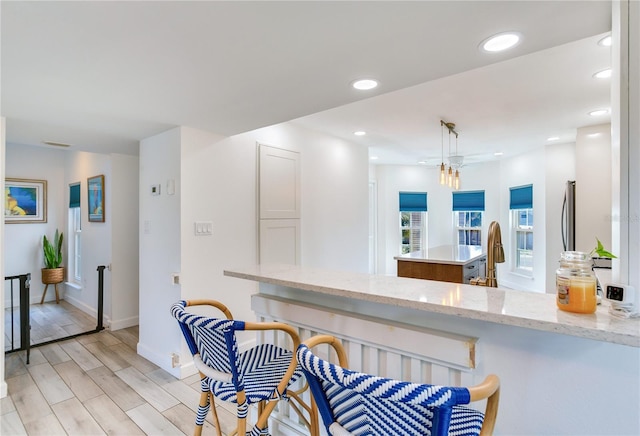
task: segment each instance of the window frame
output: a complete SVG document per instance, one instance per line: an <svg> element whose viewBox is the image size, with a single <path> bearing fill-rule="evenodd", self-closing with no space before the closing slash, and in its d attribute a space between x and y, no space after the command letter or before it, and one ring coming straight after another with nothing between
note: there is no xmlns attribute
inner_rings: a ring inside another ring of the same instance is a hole
<svg viewBox="0 0 640 436"><path fill-rule="evenodd" d="M78 182L69 185L69 205L67 223L67 282L80 286L82 282L82 241L81 237L82 227L81 198L81 184Z"/></svg>
<svg viewBox="0 0 640 436"><path fill-rule="evenodd" d="M398 223L399 229L399 250L401 254L405 254L426 249L427 243L428 196L427 192L419 192L399 191L399 219ZM407 241L405 244L405 232L408 232ZM407 220L403 219L403 215L407 215Z"/></svg>
<svg viewBox="0 0 640 436"><path fill-rule="evenodd" d="M535 251L534 242L535 232L534 215L535 211L533 201L533 184L509 187L510 231L511 238L510 249L512 255L511 272L528 277L534 277L534 269ZM522 266L523 253L529 257L529 266ZM521 225L520 220L520 215L524 210L526 214L525 225ZM524 242L524 248L519 247L521 242Z"/></svg>
<svg viewBox="0 0 640 436"><path fill-rule="evenodd" d="M511 209L512 234L513 244L511 244L513 257L514 261L512 267L514 272L529 277L533 277L534 261L534 247L533 240L535 232L534 221L534 208L523 208L521 209ZM522 266L522 258L526 256L529 257L528 266ZM526 214L525 225L520 224L522 212ZM520 247L521 242L524 242L524 247Z"/></svg>
<svg viewBox="0 0 640 436"><path fill-rule="evenodd" d="M482 233L483 211L475 210L471 211L453 210L454 228L454 237L455 245L464 246L478 246L482 247L482 240L483 242ZM480 222L478 226L471 226L472 221L471 214L479 214ZM465 214L464 224L460 227L460 214ZM477 235L478 244L474 244L470 243L472 239L476 239L470 235ZM465 235L465 243L460 243L460 237L462 231Z"/></svg>
<svg viewBox="0 0 640 436"><path fill-rule="evenodd" d="M427 245L426 228L427 230L427 211L399 211L400 247L400 254L405 254L416 251L424 250ZM403 214L409 214L408 226L403 225ZM408 243L404 243L404 232L409 231ZM419 231L419 234L417 244L415 243L414 232ZM408 246L408 251L404 251L406 246Z"/></svg>

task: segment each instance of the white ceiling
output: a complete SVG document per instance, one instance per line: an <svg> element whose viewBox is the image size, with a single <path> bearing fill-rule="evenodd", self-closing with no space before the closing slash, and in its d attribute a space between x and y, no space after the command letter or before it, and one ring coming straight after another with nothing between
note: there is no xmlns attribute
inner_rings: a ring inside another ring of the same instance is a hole
<svg viewBox="0 0 640 436"><path fill-rule="evenodd" d="M491 159L495 150L510 155L544 144L548 136L561 136L560 142L573 141L577 127L608 122L609 118L593 119L586 112L610 104L609 80L594 80L591 74L610 66L610 50L596 43L611 28L611 3L607 1L487 1L271 2L267 1L133 2L43 2L1 2L1 114L7 118L7 143L41 145L45 140L72 144L72 150L137 154L139 140L182 124L227 136L289 120L369 147L370 153L380 156L378 163L411 163L428 158L430 164L440 163L441 145L440 119L455 122L460 135L458 146L467 163ZM505 30L517 30L525 36L521 44L506 54L486 54L477 49L484 38ZM359 92L349 87L353 79L372 76L381 83L375 91ZM354 130L367 130L366 137L353 137Z"/></svg>

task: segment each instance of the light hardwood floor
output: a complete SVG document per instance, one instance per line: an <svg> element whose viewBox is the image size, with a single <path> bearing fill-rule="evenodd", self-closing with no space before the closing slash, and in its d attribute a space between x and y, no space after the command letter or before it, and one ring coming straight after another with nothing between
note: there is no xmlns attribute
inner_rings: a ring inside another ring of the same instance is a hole
<svg viewBox="0 0 640 436"><path fill-rule="evenodd" d="M31 349L30 365L25 365L25 352L8 353L5 358L5 378L8 385L8 396L0 400L0 435L96 435L189 435L193 434L195 415L199 398L200 386L198 374L180 381L135 352L138 339L137 326L112 332L105 331ZM225 404L217 406L223 432L228 433L235 424L235 414ZM216 434L209 413L203 432L204 436Z"/></svg>
<svg viewBox="0 0 640 436"><path fill-rule="evenodd" d="M42 304L32 304L29 308L31 329L30 333L32 345L46 342L93 330L96 330L97 319L88 315L64 300L57 304L53 300ZM5 309L5 350L11 350L11 336L13 333L13 342L16 349L20 347L20 328L19 307L14 307L13 312L13 324L10 307Z"/></svg>

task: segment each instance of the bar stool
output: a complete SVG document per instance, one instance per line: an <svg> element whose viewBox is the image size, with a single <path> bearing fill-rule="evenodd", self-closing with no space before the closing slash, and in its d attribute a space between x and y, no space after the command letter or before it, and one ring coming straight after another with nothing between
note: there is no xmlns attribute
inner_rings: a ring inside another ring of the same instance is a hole
<svg viewBox="0 0 640 436"><path fill-rule="evenodd" d="M191 301L180 301L172 305L171 313L178 322L201 377L201 396L196 421L195 435L201 435L203 422L213 401L214 405L212 412L219 436L222 434L215 406L215 397L222 401L237 403L237 426L236 430L238 435L268 435L268 418L280 400L293 400L288 403L307 426L313 436L317 434L317 415L307 404L302 401L299 395L306 387L297 391L290 391L291 385L299 379L304 380L293 351L270 344L260 344L244 352L239 352L236 337L236 331L256 331L277 330L285 332L292 339L294 351L301 342L294 328L286 324L275 322L246 322L233 319L232 314L224 304L214 300L193 300ZM186 307L203 306L219 310L224 315L222 319L187 312ZM250 404L258 404L258 418L250 433L246 432L248 411ZM306 411L309 418L305 417L302 409Z"/></svg>
<svg viewBox="0 0 640 436"><path fill-rule="evenodd" d="M307 378L313 397L323 421L327 434L335 436L384 436L395 435L412 436L433 435L437 436L454 435L491 435L495 425L499 399L499 378L490 374L480 385L468 388L441 386L400 381L349 370L345 350L337 338L327 335L319 335L306 340L298 347L297 354L298 360ZM328 362L315 355L310 349L321 344L327 344L335 350L338 357L339 365ZM483 399L487 399L484 413L471 408L462 406Z"/></svg>

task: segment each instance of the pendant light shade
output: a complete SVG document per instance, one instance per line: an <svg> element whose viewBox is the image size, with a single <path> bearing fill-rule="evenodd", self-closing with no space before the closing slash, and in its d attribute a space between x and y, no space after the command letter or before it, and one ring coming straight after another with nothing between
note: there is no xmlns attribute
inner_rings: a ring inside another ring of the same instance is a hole
<svg viewBox="0 0 640 436"><path fill-rule="evenodd" d="M442 160L440 167L439 182L442 185L448 185L450 188L458 190L460 186L460 174L459 169L462 165L463 161L463 156L458 155L458 146L457 148L458 133L455 129L455 124L441 120L441 138ZM444 153L444 128L446 127L448 131L449 147L449 154L448 161L449 159L448 171L445 172ZM451 155L451 137L452 133L455 137L455 154Z"/></svg>

